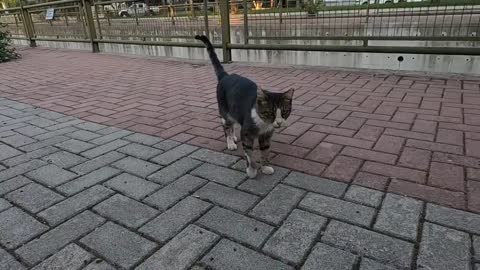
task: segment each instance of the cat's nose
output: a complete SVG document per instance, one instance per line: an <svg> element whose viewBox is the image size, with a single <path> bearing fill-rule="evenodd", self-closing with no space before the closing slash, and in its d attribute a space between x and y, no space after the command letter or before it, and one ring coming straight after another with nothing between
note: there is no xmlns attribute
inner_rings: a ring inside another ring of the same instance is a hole
<svg viewBox="0 0 480 270"><path fill-rule="evenodd" d="M282 118L277 118L274 122L273 124L275 128L284 127L288 126L287 125L286 120Z"/></svg>

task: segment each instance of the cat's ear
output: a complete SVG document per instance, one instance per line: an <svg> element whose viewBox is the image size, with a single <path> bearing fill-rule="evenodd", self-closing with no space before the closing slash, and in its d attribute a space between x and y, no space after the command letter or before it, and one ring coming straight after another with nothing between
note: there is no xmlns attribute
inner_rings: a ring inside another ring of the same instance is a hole
<svg viewBox="0 0 480 270"><path fill-rule="evenodd" d="M285 97L289 99L292 99L293 97L294 92L294 88L290 88L289 90L284 93Z"/></svg>
<svg viewBox="0 0 480 270"><path fill-rule="evenodd" d="M257 90L257 95L258 97L262 97L267 96L265 95L269 92L264 89L260 87L258 87Z"/></svg>

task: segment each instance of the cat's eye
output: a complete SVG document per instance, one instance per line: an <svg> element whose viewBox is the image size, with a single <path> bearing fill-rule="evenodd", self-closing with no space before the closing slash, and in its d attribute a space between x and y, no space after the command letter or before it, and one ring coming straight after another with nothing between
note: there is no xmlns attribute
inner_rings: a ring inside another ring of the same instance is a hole
<svg viewBox="0 0 480 270"><path fill-rule="evenodd" d="M279 110L281 111L281 116L283 119L287 119L289 116L291 112L290 108L289 110L288 107L283 107Z"/></svg>

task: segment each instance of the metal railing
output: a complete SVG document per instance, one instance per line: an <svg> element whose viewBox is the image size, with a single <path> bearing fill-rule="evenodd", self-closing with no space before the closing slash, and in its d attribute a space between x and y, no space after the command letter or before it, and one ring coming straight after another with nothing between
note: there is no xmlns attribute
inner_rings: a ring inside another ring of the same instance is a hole
<svg viewBox="0 0 480 270"><path fill-rule="evenodd" d="M5 30L9 32L12 38L26 38L23 20L22 9L20 8L12 8L10 9L0 10L0 23L5 26Z"/></svg>
<svg viewBox="0 0 480 270"><path fill-rule="evenodd" d="M83 9L82 1L72 1L68 0L58 2L53 5L46 4L48 3L24 7L26 13L30 18L33 31L33 38L36 40L65 40L84 41L89 39L89 32L86 24L87 20L85 19L86 15ZM48 8L54 6L55 11L55 15L54 20L46 20L45 17Z"/></svg>
<svg viewBox="0 0 480 270"><path fill-rule="evenodd" d="M249 9L243 10L242 16L236 15L242 18L243 24L238 32L243 31L243 42L230 45L234 49L306 50L316 51L405 53L434 54L457 54L480 55L480 1L459 1L443 3L422 2L418 3L378 4L372 5L368 4L351 6L324 6L313 12L308 12L296 7L292 8L288 6L289 0L279 0L278 6L274 12L265 12ZM248 4L248 0L244 0L244 5Z"/></svg>
<svg viewBox="0 0 480 270"><path fill-rule="evenodd" d="M231 49L238 49L324 51L359 52L480 55L480 0L472 0L433 3L429 2L386 4L361 4L345 6L318 6L303 8L301 0L279 0L264 2L249 0L224 0L195 2L146 8L141 3L126 7L123 0L96 2L92 0L63 0L9 9L0 11L0 22L6 24L12 38L29 40L33 47L36 41L63 41L91 43L93 52L99 51L98 43L109 43L191 47L203 47L192 38L197 34L206 34L212 39L214 46L223 49L224 61L231 61ZM46 20L47 9L55 9L53 20ZM262 5L267 5L272 4L270 8L258 8Z"/></svg>

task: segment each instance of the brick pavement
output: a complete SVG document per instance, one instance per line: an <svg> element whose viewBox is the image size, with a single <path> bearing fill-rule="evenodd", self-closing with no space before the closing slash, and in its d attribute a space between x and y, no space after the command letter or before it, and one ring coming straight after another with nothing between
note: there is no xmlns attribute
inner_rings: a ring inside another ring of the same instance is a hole
<svg viewBox="0 0 480 270"><path fill-rule="evenodd" d="M226 66L228 70L249 76L264 86L276 89L296 87L295 106L288 127L278 130L274 137L272 163L312 175L325 177L348 183L353 183L374 189L402 194L455 208L480 212L480 78L434 77L423 75L402 75L369 71L330 71L315 69L256 67L235 64ZM184 63L148 58L93 54L84 52L40 49L22 51L23 57L21 61L2 64L0 75L0 95L8 98L94 122L126 129L180 142L226 152L222 129L217 116L215 97L215 79L210 65ZM95 134L83 132L76 135L95 138ZM80 149L88 145L71 145ZM31 130L30 135L41 131Z"/></svg>
<svg viewBox="0 0 480 270"><path fill-rule="evenodd" d="M91 122L0 97L0 264L2 269L153 269L229 269L269 270L274 269L359 269L363 270L388 269L425 269L448 270L480 268L480 215L350 183L330 180L279 167L274 175L262 176L255 180L247 179L244 170L245 163L237 156L157 137Z"/></svg>

